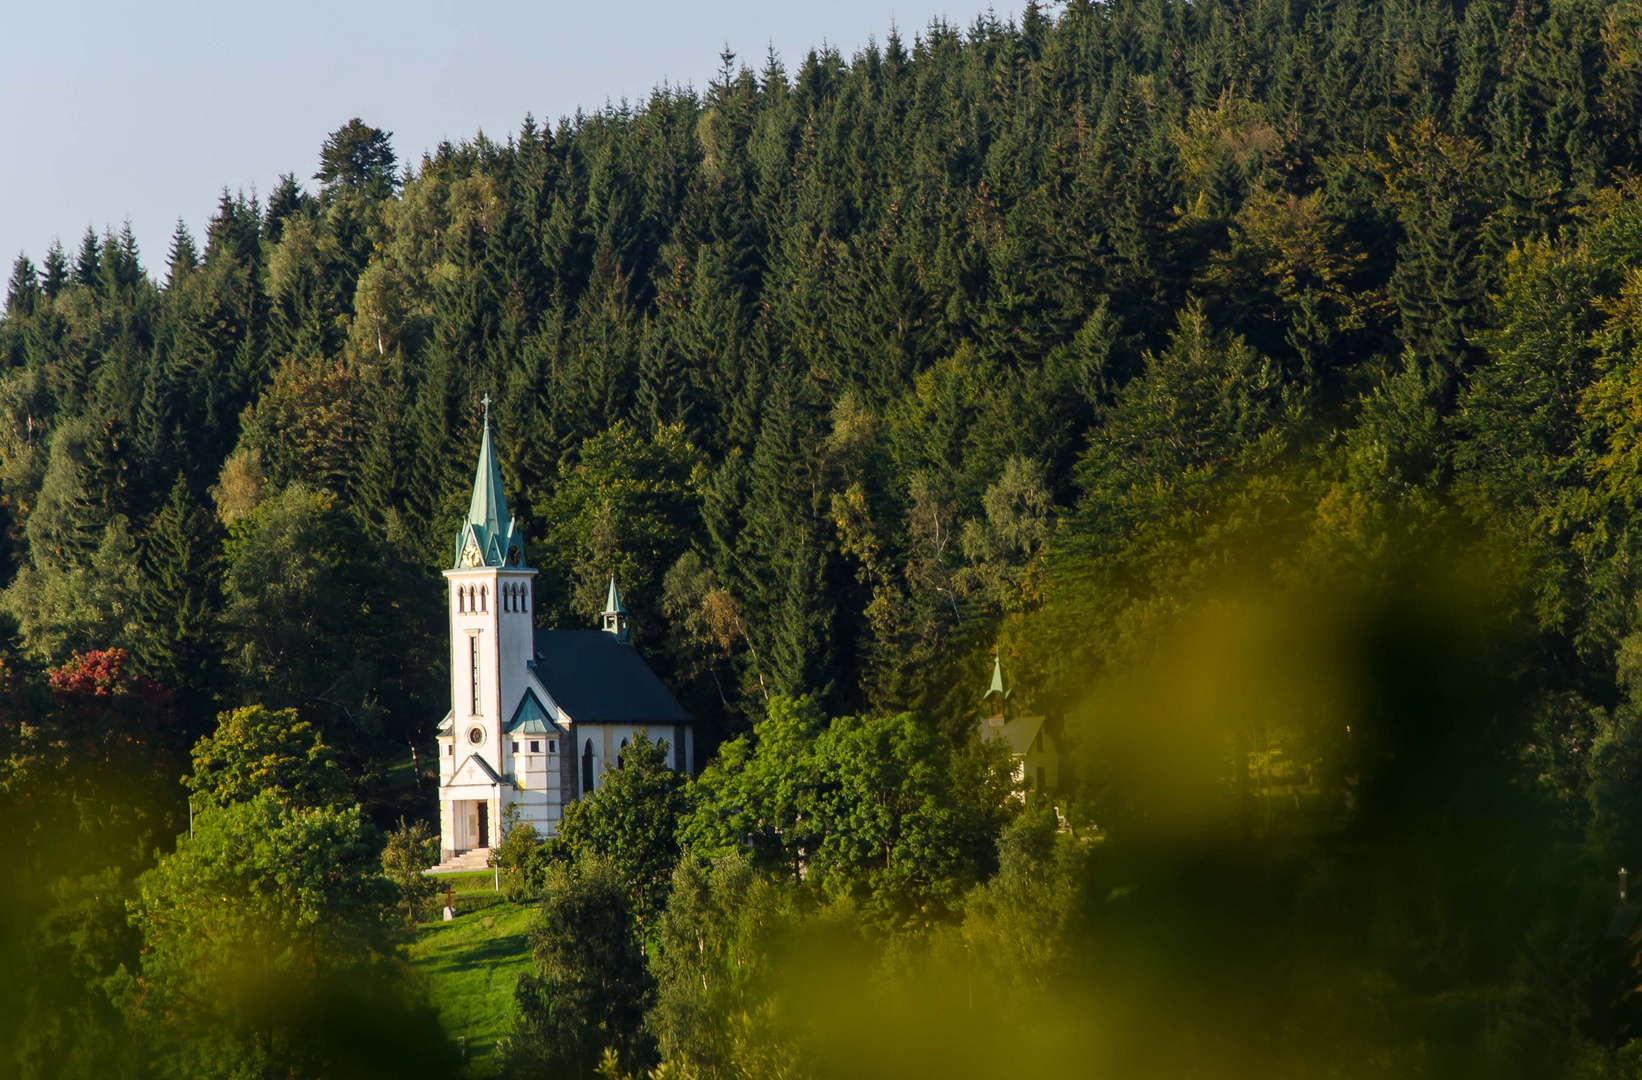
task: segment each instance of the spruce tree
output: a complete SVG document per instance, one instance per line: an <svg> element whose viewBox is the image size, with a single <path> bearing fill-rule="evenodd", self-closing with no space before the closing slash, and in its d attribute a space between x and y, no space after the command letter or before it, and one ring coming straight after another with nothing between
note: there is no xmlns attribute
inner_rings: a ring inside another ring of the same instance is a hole
<svg viewBox="0 0 1642 1080"><path fill-rule="evenodd" d="M263 231L270 244L277 244L283 236L285 219L297 212L307 210L313 200L302 189L292 172L281 175L277 184L268 197Z"/></svg>
<svg viewBox="0 0 1642 1080"><path fill-rule="evenodd" d="M179 217L173 236L168 258L167 287L175 287L181 279L199 266L199 256L195 242L184 221Z"/></svg>
<svg viewBox="0 0 1642 1080"><path fill-rule="evenodd" d="M23 318L32 314L40 294L38 275L32 261L20 254L15 261L8 282L5 303L5 313L10 318Z"/></svg>
<svg viewBox="0 0 1642 1080"><path fill-rule="evenodd" d="M74 282L87 288L94 287L100 279L101 247L94 231L89 226L83 238L74 270Z"/></svg>
<svg viewBox="0 0 1642 1080"><path fill-rule="evenodd" d="M220 580L217 555L218 540L209 517L194 501L180 472L166 502L150 520L141 550L141 591L135 602L144 631L137 642L136 658L144 674L178 693L179 711L197 734L207 730L215 709L221 653L216 625Z"/></svg>

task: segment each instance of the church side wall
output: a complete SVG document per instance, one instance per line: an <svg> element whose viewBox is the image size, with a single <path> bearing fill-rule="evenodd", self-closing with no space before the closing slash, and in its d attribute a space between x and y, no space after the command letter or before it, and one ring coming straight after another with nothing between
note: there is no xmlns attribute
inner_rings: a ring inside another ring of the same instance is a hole
<svg viewBox="0 0 1642 1080"><path fill-rule="evenodd" d="M568 745L560 756L561 776L561 806L573 801L579 797L579 749L581 744L580 725L573 722L568 725L567 739Z"/></svg>
<svg viewBox="0 0 1642 1080"><path fill-rule="evenodd" d="M587 792L579 792L582 755L590 741L593 748L593 772L596 789L605 770L616 767L622 748L643 734L653 742L669 742L668 764L687 775L694 775L694 752L693 725L577 723L572 726L571 744L575 751L564 763L567 776L562 789L567 793L565 801L569 802ZM682 754L674 748L682 742Z"/></svg>

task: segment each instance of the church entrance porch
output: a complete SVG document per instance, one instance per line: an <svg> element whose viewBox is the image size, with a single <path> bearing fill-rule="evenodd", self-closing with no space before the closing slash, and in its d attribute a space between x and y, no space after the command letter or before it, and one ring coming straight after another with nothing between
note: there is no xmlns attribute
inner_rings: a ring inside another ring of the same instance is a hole
<svg viewBox="0 0 1642 1080"><path fill-rule="evenodd" d="M476 848L490 848L490 808L488 800L457 800L453 805L454 851L460 852Z"/></svg>

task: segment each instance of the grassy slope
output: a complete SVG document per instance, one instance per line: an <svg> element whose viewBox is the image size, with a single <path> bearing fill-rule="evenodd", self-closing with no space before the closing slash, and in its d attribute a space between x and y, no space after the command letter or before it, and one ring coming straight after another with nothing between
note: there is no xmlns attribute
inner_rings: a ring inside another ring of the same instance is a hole
<svg viewBox="0 0 1642 1080"><path fill-rule="evenodd" d="M472 1077L493 1076L499 1063L494 1053L497 1040L509 1032L514 1011L512 996L518 975L528 967L529 949L525 934L535 911L531 906L509 903L493 892L489 872L464 875L441 875L438 880L455 888L458 915L454 921L423 923L409 952L414 966L429 978L429 995L451 1037L464 1038Z"/></svg>

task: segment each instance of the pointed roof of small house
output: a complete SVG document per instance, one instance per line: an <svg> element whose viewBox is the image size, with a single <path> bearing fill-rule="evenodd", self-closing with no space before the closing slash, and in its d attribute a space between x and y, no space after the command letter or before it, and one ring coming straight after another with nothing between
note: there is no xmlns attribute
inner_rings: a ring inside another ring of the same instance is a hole
<svg viewBox="0 0 1642 1080"><path fill-rule="evenodd" d="M982 700L991 703L995 710L993 714L978 721L977 728L983 741L1003 739L1014 756L1021 757L1029 751L1045 723L1045 716L1006 716L1005 704L1012 697L1012 689L1007 685L999 656L995 656L991 683Z"/></svg>
<svg viewBox="0 0 1642 1080"><path fill-rule="evenodd" d="M995 694L999 696L1000 702L1008 699L1011 692L1007 689L1001 665L1001 657L995 655L994 662L994 668L989 689L984 697L989 697Z"/></svg>

